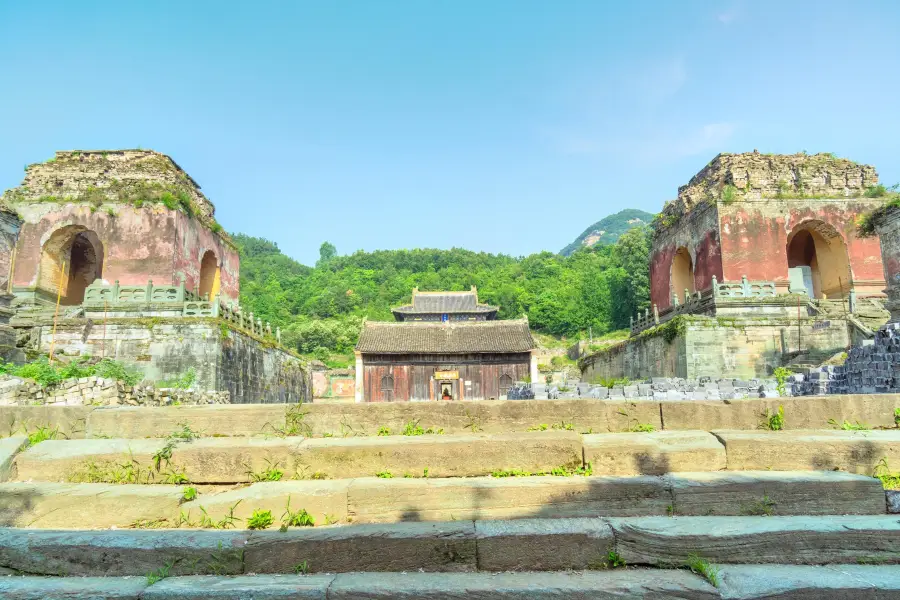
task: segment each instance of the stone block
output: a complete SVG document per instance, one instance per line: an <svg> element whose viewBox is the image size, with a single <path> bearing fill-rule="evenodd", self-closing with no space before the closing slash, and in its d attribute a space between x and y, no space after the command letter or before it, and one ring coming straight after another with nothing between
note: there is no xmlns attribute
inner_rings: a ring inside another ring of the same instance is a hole
<svg viewBox="0 0 900 600"><path fill-rule="evenodd" d="M658 477L544 477L495 478L397 479L362 478L351 481L348 494L348 512L353 521L361 523L407 521L444 521L457 520L617 516L664 515L671 502L671 496L665 483Z"/></svg>
<svg viewBox="0 0 900 600"><path fill-rule="evenodd" d="M608 432L626 432L638 425L645 424L650 425L655 429L662 429L662 422L660 418L659 402L652 400L637 399L639 400L611 400L606 403ZM599 433L604 430L594 429L593 431Z"/></svg>
<svg viewBox="0 0 900 600"><path fill-rule="evenodd" d="M13 467L13 462L16 455L27 445L28 439L25 435L18 435L7 438L0 438L0 482L6 481L10 478Z"/></svg>
<svg viewBox="0 0 900 600"><path fill-rule="evenodd" d="M249 538L249 532L178 530L134 530L66 531L16 529L0 529L0 564L7 568L36 575L68 576L139 576L143 582L146 574L171 563L170 575L198 574L215 571L221 574L237 574L242 572L242 552Z"/></svg>
<svg viewBox="0 0 900 600"><path fill-rule="evenodd" d="M163 440L91 439L80 439L76 440L48 440L29 448L15 458L16 481L86 481L92 465L118 465L129 463L133 459L142 465L150 465L154 454L166 444Z"/></svg>
<svg viewBox="0 0 900 600"><path fill-rule="evenodd" d="M285 427L285 404L248 404L241 405L101 408L91 414L87 425L88 437L137 438L165 437L180 429L184 423L203 436L228 436L237 437L274 434Z"/></svg>
<svg viewBox="0 0 900 600"><path fill-rule="evenodd" d="M610 599L633 600L657 598L678 598L684 600L713 600L720 597L715 589L704 580L686 571L665 572L629 569L570 573L561 572L543 573L457 573L446 574L424 573L387 574L371 573L338 574L328 591L328 600L356 600L363 598L370 600L447 600L453 599L480 600L581 600Z"/></svg>
<svg viewBox="0 0 900 600"><path fill-rule="evenodd" d="M270 510L277 521L289 505L292 511L304 509L314 518L316 526L339 522L346 522L349 480L325 481L284 481L255 483L249 486L222 492L212 495L200 495L196 500L182 504L181 509L192 520L200 519L203 508L212 520L217 521L230 514L239 519L239 528L249 518L254 510Z"/></svg>
<svg viewBox="0 0 900 600"><path fill-rule="evenodd" d="M474 571L476 567L476 547L474 523L464 522L378 524L299 529L291 529L286 532L262 531L254 533L245 549L244 558L245 571L255 573L294 573L295 566L306 561L311 573L341 573L359 571L395 572L423 569L427 571Z"/></svg>
<svg viewBox="0 0 900 600"><path fill-rule="evenodd" d="M895 517L883 516L815 516L735 517L731 516L614 518L609 520L616 539L616 550L630 564L642 564L662 566L679 566L684 564L689 553L701 556L712 563L764 563L817 564L871 562L900 563L900 524Z"/></svg>
<svg viewBox="0 0 900 600"><path fill-rule="evenodd" d="M856 565L823 566L768 565L726 565L720 568L719 578L721 597L736 600L760 600L769 598L831 600L883 600L900 597L900 569L890 566Z"/></svg>
<svg viewBox="0 0 900 600"><path fill-rule="evenodd" d="M478 550L477 570L482 571L551 571L582 570L597 568L604 563L607 553L614 548L615 541L610 527L600 519L594 518L574 519L535 519L476 521L475 528Z"/></svg>
<svg viewBox="0 0 900 600"><path fill-rule="evenodd" d="M150 586L141 598L145 600L208 600L215 599L230 600L234 599L263 600L326 600L327 590L335 579L334 575L281 576L277 575L244 575L233 577L188 576L184 577L167 578Z"/></svg>
<svg viewBox="0 0 900 600"><path fill-rule="evenodd" d="M161 486L88 483L84 484L54 483L30 483L12 482L0 484L0 526L70 529L91 529L115 527L127 527L141 521L149 522L164 518L171 525L178 518L183 495L183 486Z"/></svg>
<svg viewBox="0 0 900 600"><path fill-rule="evenodd" d="M900 430L868 431L745 431L724 430L713 432L725 444L728 470L770 470L783 471L806 470L841 470L870 476L877 465L884 457L890 464L900 464Z"/></svg>
<svg viewBox="0 0 900 600"><path fill-rule="evenodd" d="M806 471L775 472L771 471L722 471L670 474L665 478L673 492L675 514L685 516L732 515L820 515L853 514L875 515L884 513L884 501L880 481L871 477L838 472Z"/></svg>
<svg viewBox="0 0 900 600"><path fill-rule="evenodd" d="M129 579L110 577L42 577L27 576L25 577L0 577L0 596L6 600L53 600L57 599L76 600L139 600L148 596L142 595L148 584L144 577Z"/></svg>
<svg viewBox="0 0 900 600"><path fill-rule="evenodd" d="M60 434L70 439L84 438L87 425L87 417L95 408L84 406L0 406L0 422L2 426L0 434L9 436L18 433L33 431L43 426L52 430L58 428Z"/></svg>
<svg viewBox="0 0 900 600"><path fill-rule="evenodd" d="M680 471L712 471L724 469L726 464L725 449L712 434L701 431L660 431L649 433L616 433L584 436L584 461L592 463L594 473L608 475L661 474Z"/></svg>
<svg viewBox="0 0 900 600"><path fill-rule="evenodd" d="M887 509L888 513L893 514L900 514L900 490L885 490Z"/></svg>
<svg viewBox="0 0 900 600"><path fill-rule="evenodd" d="M295 457L297 467L302 472L323 473L329 478L365 477L388 471L392 476L421 475L427 467L430 477L460 477L486 475L496 470L517 469L531 472L548 470L562 466L578 466L582 464L581 439L577 433L570 431L545 431L489 435L483 434L456 435L394 436L367 438L345 438L307 439L299 448Z"/></svg>

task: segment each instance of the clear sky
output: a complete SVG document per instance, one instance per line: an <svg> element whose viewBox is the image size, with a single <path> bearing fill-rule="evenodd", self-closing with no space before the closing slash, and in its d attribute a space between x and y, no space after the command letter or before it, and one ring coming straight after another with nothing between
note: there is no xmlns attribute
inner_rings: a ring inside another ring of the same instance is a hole
<svg viewBox="0 0 900 600"><path fill-rule="evenodd" d="M321 242L331 241L342 255L358 249L458 247L517 255L562 248L592 222L628 206L654 212L719 151L830 152L875 165L884 184L900 182L900 1L692 1L374 0L255 2L44 0L40 2L0 0L0 189L20 184L23 164L49 159L54 150L141 147L168 153L202 185L226 230L266 237L303 263L314 263Z"/></svg>

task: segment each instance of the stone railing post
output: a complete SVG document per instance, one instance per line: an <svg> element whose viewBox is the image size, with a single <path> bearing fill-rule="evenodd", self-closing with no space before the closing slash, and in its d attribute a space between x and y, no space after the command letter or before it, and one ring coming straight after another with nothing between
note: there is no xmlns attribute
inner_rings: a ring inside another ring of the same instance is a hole
<svg viewBox="0 0 900 600"><path fill-rule="evenodd" d="M119 303L119 297L120 287L119 280L115 280L114 284L112 287L112 295L110 303L117 304Z"/></svg>
<svg viewBox="0 0 900 600"><path fill-rule="evenodd" d="M715 298L719 293L717 277L714 274L711 279L712 294Z"/></svg>
<svg viewBox="0 0 900 600"><path fill-rule="evenodd" d="M281 344L281 331L280 327L276 327L275 336L276 336L276 340L279 345Z"/></svg>
<svg viewBox="0 0 900 600"><path fill-rule="evenodd" d="M260 318L257 318L257 320L256 333L259 335L263 335L263 326L262 322Z"/></svg>
<svg viewBox="0 0 900 600"><path fill-rule="evenodd" d="M653 306L654 324L658 325L660 321L659 320L659 313L657 304L654 303Z"/></svg>
<svg viewBox="0 0 900 600"><path fill-rule="evenodd" d="M179 284L178 288L176 301L181 302L185 302L185 281L184 277L182 277Z"/></svg>
<svg viewBox="0 0 900 600"><path fill-rule="evenodd" d="M855 288L851 288L849 294L848 302L849 306L849 311L852 315L856 312L857 300Z"/></svg>
<svg viewBox="0 0 900 600"><path fill-rule="evenodd" d="M630 316L630 329L633 330L634 330L635 327L634 322L634 317L632 316Z"/></svg>
<svg viewBox="0 0 900 600"><path fill-rule="evenodd" d="M679 305L679 299L677 293L673 292L672 295L672 306L674 307L678 307Z"/></svg>
<svg viewBox="0 0 900 600"><path fill-rule="evenodd" d="M752 294L751 287L748 282L746 275L742 275L741 281L742 293L743 297L750 297Z"/></svg>
<svg viewBox="0 0 900 600"><path fill-rule="evenodd" d="M152 279L149 279L147 285L145 295L146 293L146 302L148 305L151 303L153 288L153 284Z"/></svg>
<svg viewBox="0 0 900 600"><path fill-rule="evenodd" d="M690 293L688 288L684 288L684 299L685 297L684 304L686 305L690 303L691 298Z"/></svg>

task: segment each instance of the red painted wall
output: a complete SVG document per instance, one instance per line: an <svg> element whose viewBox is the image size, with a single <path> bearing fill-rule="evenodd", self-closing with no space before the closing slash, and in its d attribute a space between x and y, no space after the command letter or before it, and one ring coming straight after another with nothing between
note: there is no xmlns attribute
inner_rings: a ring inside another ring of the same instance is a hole
<svg viewBox="0 0 900 600"><path fill-rule="evenodd" d="M199 286L201 260L207 250L212 250L216 255L220 269L220 294L225 299L237 301L239 294L239 255L235 249L223 242L221 238L195 220L180 212L176 216L176 222L174 264L174 277L177 283L184 277L186 288L190 290L197 290Z"/></svg>
<svg viewBox="0 0 900 600"><path fill-rule="evenodd" d="M815 220L824 222L835 228L846 244L853 280L859 285L869 281L876 289L884 279L880 248L877 238L857 238L855 231L857 218L879 204L864 201L805 200L758 203L740 203L720 208L722 256L725 281L739 281L744 274L751 280L772 280L786 284L788 280L787 244L790 233L806 222Z"/></svg>
<svg viewBox="0 0 900 600"><path fill-rule="evenodd" d="M80 225L95 232L102 242L104 254L102 272L103 280L111 284L117 279L122 285L142 285L150 278L161 284L175 283L172 279L172 258L174 254L174 213L164 208L148 207L138 209L123 205L115 207L116 216L112 216L102 209L91 210L91 205L62 205L47 203L16 207L24 219L17 245L13 285L17 287L32 287L37 284L42 246L56 230L69 225Z"/></svg>

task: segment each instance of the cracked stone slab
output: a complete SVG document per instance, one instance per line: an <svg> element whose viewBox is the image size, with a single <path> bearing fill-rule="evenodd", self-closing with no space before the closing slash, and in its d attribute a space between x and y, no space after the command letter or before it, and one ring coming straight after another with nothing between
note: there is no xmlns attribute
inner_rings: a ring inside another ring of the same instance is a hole
<svg viewBox="0 0 900 600"><path fill-rule="evenodd" d="M351 481L348 493L348 514L358 523L410 521L440 521L486 519L545 518L664 515L671 502L671 495L665 483L659 477L563 477L542 476L501 478L486 477L468 478L395 478L391 479L361 478Z"/></svg>
<svg viewBox="0 0 900 600"><path fill-rule="evenodd" d="M0 596L5 600L53 600L57 599L76 600L139 600L147 585L146 577L125 578L113 577L30 577L0 577Z"/></svg>
<svg viewBox="0 0 900 600"><path fill-rule="evenodd" d="M230 531L155 530L56 531L52 530L29 530L0 528L0 566L33 575L80 576L107 576L144 575L171 564L170 575L206 573L236 574L242 572L244 550L250 532Z"/></svg>
<svg viewBox="0 0 900 600"><path fill-rule="evenodd" d="M423 573L364 573L342 574L337 576L328 591L328 600L579 600L667 600L671 599L692 600L711 600L720 598L717 591L704 580L684 570L666 571L629 569L591 572L511 573L459 573L445 574Z"/></svg>
<svg viewBox="0 0 900 600"><path fill-rule="evenodd" d="M615 545L612 530L607 523L597 518L576 518L572 519L527 519L496 521L475 521L479 571L551 571L582 570L590 568L602 568L607 554Z"/></svg>
<svg viewBox="0 0 900 600"><path fill-rule="evenodd" d="M252 533L245 554L245 573L293 573L297 566L305 562L311 573L337 573L359 571L404 571L422 569L429 571L474 571L476 567L476 545L474 524L470 521L461 522L377 524L297 529L293 528L285 532L275 531L261 531Z"/></svg>
<svg viewBox="0 0 900 600"><path fill-rule="evenodd" d="M725 565L720 568L719 577L720 581L719 588L722 598L730 600L794 599L803 600L886 600L900 597L900 566L851 565L825 566L768 565Z"/></svg>
<svg viewBox="0 0 900 600"><path fill-rule="evenodd" d="M658 431L646 433L620 433L583 435L584 461L592 463L594 473L605 475L661 475L669 472L688 471L712 471L723 470L726 465L725 447L711 434L703 431Z"/></svg>
<svg viewBox="0 0 900 600"><path fill-rule="evenodd" d="M900 563L900 518L884 516L749 517L657 517L608 519L616 537L616 549L628 563L673 566L684 565L689 554L696 554L712 562L729 563L768 563L813 564L871 562Z"/></svg>
<svg viewBox="0 0 900 600"><path fill-rule="evenodd" d="M334 580L335 575L316 575L300 576L292 575L248 575L231 577L209 576L195 576L167 578L149 587L141 598L145 600L272 600L325 600L328 588Z"/></svg>
<svg viewBox="0 0 900 600"><path fill-rule="evenodd" d="M665 477L674 494L675 514L687 516L731 515L811 515L884 514L884 495L880 481L868 476L832 471L721 471L671 474Z"/></svg>

